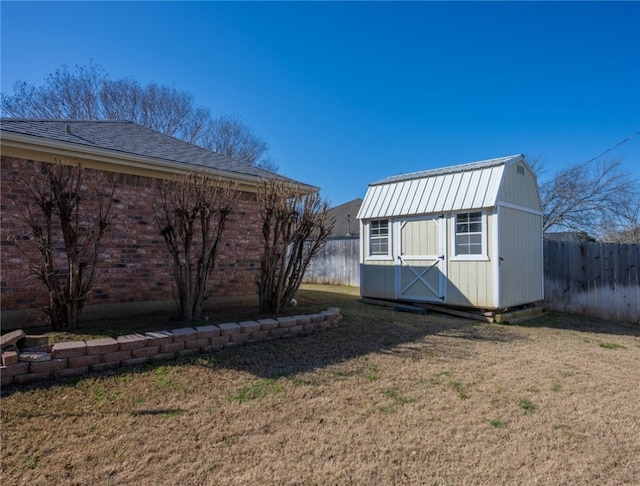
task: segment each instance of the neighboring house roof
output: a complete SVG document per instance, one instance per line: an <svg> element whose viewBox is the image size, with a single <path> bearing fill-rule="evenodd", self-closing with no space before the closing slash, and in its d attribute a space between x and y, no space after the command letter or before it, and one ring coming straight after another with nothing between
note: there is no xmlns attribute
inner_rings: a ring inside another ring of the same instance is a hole
<svg viewBox="0 0 640 486"><path fill-rule="evenodd" d="M62 150L69 149L90 155L109 155L116 158L154 164L175 171L195 166L209 168L222 175L235 178L260 180L269 177L283 177L252 165L175 138L129 121L91 120L62 120L2 118L0 124L3 146L7 140L16 144L22 142L32 148L37 146ZM316 187L299 184L309 189L317 189Z"/></svg>
<svg viewBox="0 0 640 486"><path fill-rule="evenodd" d="M359 236L359 223L356 217L363 201L361 198L358 198L330 209L329 212L330 217L335 218L335 224L332 232L330 236L334 237L355 236Z"/></svg>
<svg viewBox="0 0 640 486"><path fill-rule="evenodd" d="M511 156L394 176L370 184L361 209L357 217L363 219L387 217L403 215L422 214L469 209L478 209L496 206L505 167L512 164L520 163L531 172L522 155Z"/></svg>

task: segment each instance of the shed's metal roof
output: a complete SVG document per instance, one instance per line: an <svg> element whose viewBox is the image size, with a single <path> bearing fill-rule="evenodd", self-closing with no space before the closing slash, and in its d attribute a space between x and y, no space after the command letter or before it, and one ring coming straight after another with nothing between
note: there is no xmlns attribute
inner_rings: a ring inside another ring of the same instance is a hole
<svg viewBox="0 0 640 486"><path fill-rule="evenodd" d="M505 157L394 176L370 184L358 215L359 219L383 218L396 216L415 215L459 210L488 208L496 205L501 182L505 166L524 161L522 154Z"/></svg>

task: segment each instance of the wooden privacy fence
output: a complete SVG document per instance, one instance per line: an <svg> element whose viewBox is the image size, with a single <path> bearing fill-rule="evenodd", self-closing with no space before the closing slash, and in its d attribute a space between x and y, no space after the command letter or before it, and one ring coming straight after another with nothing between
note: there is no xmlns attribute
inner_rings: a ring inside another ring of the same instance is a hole
<svg viewBox="0 0 640 486"><path fill-rule="evenodd" d="M360 286L359 251L359 238L355 237L333 237L328 239L320 253L310 264L305 274L304 282L337 285Z"/></svg>
<svg viewBox="0 0 640 486"><path fill-rule="evenodd" d="M640 244L590 243L544 240L545 304L549 309L627 323L640 324ZM305 276L305 282L326 284L359 286L359 239L351 237L329 239L319 256L312 262Z"/></svg>
<svg viewBox="0 0 640 486"><path fill-rule="evenodd" d="M544 240L545 302L549 309L633 324L640 324L640 280L639 276L640 252L640 244L594 243L568 242Z"/></svg>

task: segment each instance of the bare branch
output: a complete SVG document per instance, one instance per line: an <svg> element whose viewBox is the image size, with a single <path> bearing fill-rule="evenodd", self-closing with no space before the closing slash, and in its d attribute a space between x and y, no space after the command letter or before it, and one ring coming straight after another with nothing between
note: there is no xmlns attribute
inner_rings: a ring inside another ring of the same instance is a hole
<svg viewBox="0 0 640 486"><path fill-rule="evenodd" d="M45 286L49 294L49 305L43 309L53 328L76 328L79 316L89 293L95 282L102 238L113 219L111 203L115 189L115 183L105 190L102 177L94 172L88 178L81 166L69 166L57 161L54 165L41 163L28 180L23 181L29 196L24 206L19 206L17 221L30 238L16 237L16 245L24 257L30 270ZM63 247L57 246L61 240Z"/></svg>
<svg viewBox="0 0 640 486"><path fill-rule="evenodd" d="M185 175L178 175L175 179L161 182L157 185L160 203L154 208L154 214L158 227L173 261L174 277L176 284L181 319L198 319L201 315L204 304L209 295L209 280L215 266L219 251L219 247L224 235L228 219L239 196L235 183L216 178L206 171L193 171Z"/></svg>
<svg viewBox="0 0 640 486"><path fill-rule="evenodd" d="M260 306L261 312L279 314L291 302L301 283L305 272L311 260L321 249L332 230L333 222L328 215L328 204L322 201L318 193L301 194L285 181L281 179L272 178L264 181L259 192L258 199L262 221L263 249L260 280L258 284Z"/></svg>
<svg viewBox="0 0 640 486"><path fill-rule="evenodd" d="M629 217L640 202L640 189L637 181L621 170L621 162L617 160L584 163L571 166L557 173L554 177L541 180L544 173L542 165L536 165L534 160L534 166L537 172L544 216L543 225L545 232L556 227L574 231L583 231L594 234L602 234L603 228L620 229L629 224L633 224L633 217Z"/></svg>

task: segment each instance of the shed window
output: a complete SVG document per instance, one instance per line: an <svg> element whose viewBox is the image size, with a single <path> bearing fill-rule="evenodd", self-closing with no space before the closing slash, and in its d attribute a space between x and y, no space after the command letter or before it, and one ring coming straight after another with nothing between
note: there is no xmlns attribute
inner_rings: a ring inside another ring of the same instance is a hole
<svg viewBox="0 0 640 486"><path fill-rule="evenodd" d="M469 213L456 214L455 255L479 255L483 254L483 249L482 234L483 230L482 219L482 212L473 212Z"/></svg>
<svg viewBox="0 0 640 486"><path fill-rule="evenodd" d="M371 256L378 255L389 255L389 221L385 219L386 220L375 220L370 222L369 231L369 252Z"/></svg>

